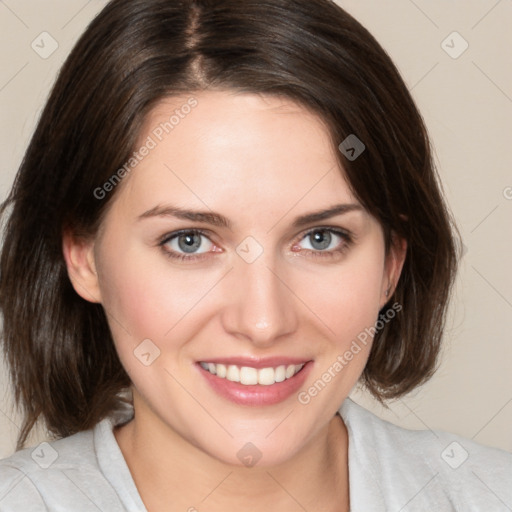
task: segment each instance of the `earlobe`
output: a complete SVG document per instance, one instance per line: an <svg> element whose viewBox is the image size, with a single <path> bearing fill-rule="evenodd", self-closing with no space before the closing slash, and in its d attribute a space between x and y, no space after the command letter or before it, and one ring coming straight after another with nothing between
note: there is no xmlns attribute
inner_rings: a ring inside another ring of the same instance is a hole
<svg viewBox="0 0 512 512"><path fill-rule="evenodd" d="M97 303L101 303L101 295L96 267L94 252L94 240L92 240L67 232L63 234L62 247L63 253L67 268L69 278L76 292L84 299L90 302Z"/></svg>

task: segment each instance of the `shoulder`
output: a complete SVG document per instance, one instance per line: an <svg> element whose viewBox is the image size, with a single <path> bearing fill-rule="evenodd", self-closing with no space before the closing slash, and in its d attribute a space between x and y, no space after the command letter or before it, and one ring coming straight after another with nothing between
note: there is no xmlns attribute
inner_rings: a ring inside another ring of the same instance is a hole
<svg viewBox="0 0 512 512"><path fill-rule="evenodd" d="M375 494L391 506L400 509L408 502L413 510L415 502L418 506L442 506L441 510L457 510L462 509L470 511L484 510L493 511L512 509L512 454L500 449L487 447L453 434L436 430L408 430L381 419L348 398L339 410L349 432L349 459L358 475L366 475L373 483Z"/></svg>
<svg viewBox="0 0 512 512"><path fill-rule="evenodd" d="M24 512L34 512L53 510L56 505L59 510L98 510L97 506L102 503L111 503L116 498L107 496L114 491L105 479L98 465L94 442L94 431L110 422L106 419L96 426L94 430L83 431L68 437L54 441L41 443L37 446L19 451L7 458L0 460L0 512L19 511L22 504Z"/></svg>
<svg viewBox="0 0 512 512"><path fill-rule="evenodd" d="M19 510L20 503L24 505L24 510L28 512L37 512L46 510L44 502L35 485L30 478L18 466L15 461L10 461L8 458L0 462L0 512L9 512Z"/></svg>

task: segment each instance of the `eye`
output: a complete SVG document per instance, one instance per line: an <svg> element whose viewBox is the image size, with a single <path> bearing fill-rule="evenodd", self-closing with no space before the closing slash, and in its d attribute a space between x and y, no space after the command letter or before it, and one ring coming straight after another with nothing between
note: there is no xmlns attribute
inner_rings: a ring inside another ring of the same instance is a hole
<svg viewBox="0 0 512 512"><path fill-rule="evenodd" d="M194 260L203 257L204 253L212 252L211 248L215 246L202 230L183 230L165 236L163 240L159 244L162 248L168 257L181 260Z"/></svg>
<svg viewBox="0 0 512 512"><path fill-rule="evenodd" d="M311 230L301 237L300 241L305 241L305 247L295 243L294 248L299 247L316 257L333 257L338 256L349 248L353 240L349 233L339 229L322 227Z"/></svg>
<svg viewBox="0 0 512 512"><path fill-rule="evenodd" d="M208 257L209 252L223 252L210 239L207 232L197 229L187 229L165 235L159 243L166 256L175 260L190 262ZM299 242L293 245L292 252L305 252L313 257L330 258L338 257L347 250L354 241L350 233L337 228L317 227L304 234L299 238ZM303 240L306 246L300 246Z"/></svg>

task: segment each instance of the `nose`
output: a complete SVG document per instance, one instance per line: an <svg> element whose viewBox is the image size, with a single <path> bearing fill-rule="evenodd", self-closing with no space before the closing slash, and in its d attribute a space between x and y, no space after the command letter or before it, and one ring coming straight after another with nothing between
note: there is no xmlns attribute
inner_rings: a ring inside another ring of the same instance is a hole
<svg viewBox="0 0 512 512"><path fill-rule="evenodd" d="M296 330L298 321L297 308L298 301L286 280L286 276L282 268L278 268L272 258L261 257L249 264L241 259L237 261L226 283L228 289L229 299L222 315L224 330L237 338L249 340L253 345L263 348L270 346L281 338L291 334Z"/></svg>

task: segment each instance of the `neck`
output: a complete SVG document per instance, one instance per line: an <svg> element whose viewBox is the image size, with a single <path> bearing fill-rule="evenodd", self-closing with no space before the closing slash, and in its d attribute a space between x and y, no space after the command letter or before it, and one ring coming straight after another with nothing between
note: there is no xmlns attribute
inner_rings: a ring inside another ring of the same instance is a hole
<svg viewBox="0 0 512 512"><path fill-rule="evenodd" d="M313 439L290 459L280 465L264 467L247 467L230 465L210 456L186 440L168 426L158 421L141 421L142 416L147 417L144 406L134 390L134 405L136 413L133 420L113 431L136 485L148 512L157 512L163 510L167 512L200 512L204 510L212 512L250 508L254 512L319 510L333 512L349 511L348 457L348 433L340 415L335 415L326 427Z"/></svg>

